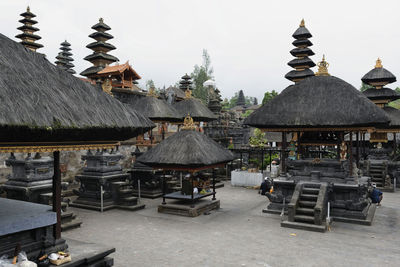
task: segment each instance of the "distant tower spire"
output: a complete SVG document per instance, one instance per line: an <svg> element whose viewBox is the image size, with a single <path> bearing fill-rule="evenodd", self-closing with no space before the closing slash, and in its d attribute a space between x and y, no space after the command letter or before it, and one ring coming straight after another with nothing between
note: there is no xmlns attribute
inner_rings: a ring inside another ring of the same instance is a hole
<svg viewBox="0 0 400 267"><path fill-rule="evenodd" d="M69 43L65 40L65 41L61 43L60 51L56 57L57 60L55 62L56 65L62 69L66 70L67 72L71 74L75 74L76 73L72 68L75 66L71 63L73 60L70 46L72 45Z"/></svg>
<svg viewBox="0 0 400 267"><path fill-rule="evenodd" d="M187 73L185 75L181 77L181 81L179 83L179 88L184 91L188 90L192 90L192 85L193 81L192 83L191 78Z"/></svg>
<svg viewBox="0 0 400 267"><path fill-rule="evenodd" d="M96 31L88 36L92 38L96 41L87 45L86 47L94 51L92 54L85 57L84 59L92 63L94 65L88 68L82 72L80 74L89 78L93 77L100 71L108 65L119 60L117 58L106 53L117 48L111 44L106 42L114 37L110 34L105 32L112 29L109 26L105 24L103 18L100 18L98 23L91 27Z"/></svg>
<svg viewBox="0 0 400 267"><path fill-rule="evenodd" d="M245 106L246 104L245 97L243 91L244 90L240 90L238 96L237 103L236 101L236 106Z"/></svg>
<svg viewBox="0 0 400 267"><path fill-rule="evenodd" d="M284 77L296 83L297 82L307 77L314 75L313 71L309 69L315 66L315 63L308 57L314 55L314 52L309 48L307 48L313 44L307 39L312 37L311 33L308 30L305 26L304 18L302 20L299 27L292 35L296 40L292 44L296 47L289 52L297 58L292 60L287 64L295 69L286 74Z"/></svg>
<svg viewBox="0 0 400 267"><path fill-rule="evenodd" d="M34 33L40 30L32 25L38 24L36 20L31 19L37 16L36 15L30 12L30 7L28 6L26 10L26 12L24 12L19 15L23 17L24 18L18 21L24 25L17 28L18 30L22 31L22 33L15 36L17 38L21 39L20 43L29 49L33 51L35 51L43 46L42 44L36 43L34 42L41 39L42 38Z"/></svg>

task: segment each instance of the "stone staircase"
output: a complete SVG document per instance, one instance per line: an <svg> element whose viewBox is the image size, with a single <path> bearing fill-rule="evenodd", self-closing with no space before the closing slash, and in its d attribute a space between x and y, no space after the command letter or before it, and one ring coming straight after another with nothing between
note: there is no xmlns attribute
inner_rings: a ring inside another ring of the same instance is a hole
<svg viewBox="0 0 400 267"><path fill-rule="evenodd" d="M298 183L295 188L292 198L288 206L288 220L281 223L281 227L286 227L321 232L325 232L326 228L325 218L327 211L327 204L328 196L327 183Z"/></svg>
<svg viewBox="0 0 400 267"><path fill-rule="evenodd" d="M367 161L366 162L367 166L366 167L367 172L367 176L371 177L371 182L376 184L378 188L384 188L385 184L386 176L388 172L388 168L387 161L382 160L369 160Z"/></svg>
<svg viewBox="0 0 400 267"><path fill-rule="evenodd" d="M144 205L140 205L138 202L138 198L134 196L134 189L130 184L129 182L125 181L118 181L116 182L112 182L111 185L112 190L114 199L114 202L118 208L133 210L135 210L144 208Z"/></svg>

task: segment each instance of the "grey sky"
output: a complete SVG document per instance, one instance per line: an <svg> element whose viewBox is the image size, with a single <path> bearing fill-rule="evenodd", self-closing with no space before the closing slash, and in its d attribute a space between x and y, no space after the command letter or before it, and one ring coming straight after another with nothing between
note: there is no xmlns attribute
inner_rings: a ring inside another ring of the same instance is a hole
<svg viewBox="0 0 400 267"><path fill-rule="evenodd" d="M377 57L381 57L384 67L397 76L400 72L398 58L400 39L400 19L399 12L400 2L395 0L375 1L366 0L362 1L339 0L331 1L269 1L203 0L199 1L185 0L138 0L134 1L74 0L1 0L0 5L2 12L0 19L1 33L15 40L19 17L28 4L37 16L40 40L44 47L38 51L47 55L48 59L53 63L59 50L59 44L66 38L72 45L75 69L79 73L91 64L82 59L92 52L84 46L93 41L87 36L94 31L90 27L97 23L100 16L113 29L109 32L115 37L110 42L118 48L110 53L117 56L123 64L127 59L142 77L142 82L148 79L153 79L157 87L174 84L183 74L192 72L194 64L201 64L202 48L207 49L211 57L216 82L224 97L231 97L236 91L243 89L246 95L255 96L261 101L264 91L273 89L280 91L292 83L283 77L291 69L286 63L293 58L288 52L293 48L291 35L297 28L301 19L305 18L306 26L313 35L311 48L317 54L311 58L317 63L324 53L330 65L329 72L359 88L362 76L374 66ZM400 83L397 82L389 87L396 88Z"/></svg>

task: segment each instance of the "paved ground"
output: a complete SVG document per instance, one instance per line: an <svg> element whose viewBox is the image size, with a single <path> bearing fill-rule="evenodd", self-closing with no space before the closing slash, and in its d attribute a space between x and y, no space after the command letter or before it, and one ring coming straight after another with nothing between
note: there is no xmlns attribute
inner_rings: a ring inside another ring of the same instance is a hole
<svg viewBox="0 0 400 267"><path fill-rule="evenodd" d="M85 241L100 243L116 247L117 252L112 254L118 267L139 266L292 266L400 266L400 193L385 193L382 207L378 207L372 227L334 222L330 233L317 233L280 227L280 216L265 214L261 211L267 204L267 198L261 196L254 190L227 185L218 190L217 195L221 202L221 209L208 215L203 215L196 218L189 218L173 215L159 214L156 207L162 201L158 199L154 200L143 199L146 206L144 210L133 212L118 210L111 210L104 213L79 209L73 209L84 222L81 228L62 233L64 237Z"/></svg>

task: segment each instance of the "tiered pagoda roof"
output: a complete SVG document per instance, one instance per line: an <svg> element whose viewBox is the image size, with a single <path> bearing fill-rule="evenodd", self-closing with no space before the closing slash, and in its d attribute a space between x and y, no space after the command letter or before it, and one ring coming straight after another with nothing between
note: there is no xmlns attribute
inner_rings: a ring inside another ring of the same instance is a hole
<svg viewBox="0 0 400 267"><path fill-rule="evenodd" d="M61 53L60 51L56 57L56 59L55 64L62 69L66 70L69 73L74 74L76 73L72 68L75 66L71 63L73 60L70 46L72 45L69 43L65 40L65 41L61 43L61 48L60 46Z"/></svg>
<svg viewBox="0 0 400 267"><path fill-rule="evenodd" d="M284 77L294 82L297 82L307 77L314 75L313 71L309 69L314 67L315 63L308 57L314 55L314 52L308 47L313 45L308 39L312 37L311 33L308 30L305 26L304 19L303 19L300 24L299 28L294 32L292 36L296 39L292 44L296 47L289 52L297 58L292 60L287 64L291 67L295 69L286 74Z"/></svg>
<svg viewBox="0 0 400 267"><path fill-rule="evenodd" d="M34 42L41 39L41 37L35 34L34 33L40 30L32 25L38 24L36 20L31 19L37 16L31 12L29 7L28 5L26 12L24 12L19 15L23 17L24 18L18 21L24 25L17 28L17 29L22 31L22 33L15 36L17 38L21 39L21 44L22 44L29 49L33 51L35 51L40 48L44 45Z"/></svg>
<svg viewBox="0 0 400 267"><path fill-rule="evenodd" d="M192 85L193 81L192 83L191 78L187 73L185 75L181 77L181 81L179 83L179 88L184 91L188 89L191 90L192 90Z"/></svg>
<svg viewBox="0 0 400 267"><path fill-rule="evenodd" d="M236 106L245 106L246 104L244 94L242 90L240 90L238 96L237 103L236 101Z"/></svg>
<svg viewBox="0 0 400 267"><path fill-rule="evenodd" d="M178 112L180 116L184 117L188 115L190 115L196 122L200 122L202 121L206 122L214 120L218 119L217 118L217 116L210 110L199 100L192 97L191 92L188 88L185 92L186 95L184 100L182 101L176 102L172 105Z"/></svg>
<svg viewBox="0 0 400 267"><path fill-rule="evenodd" d="M393 89L383 87L396 81L396 77L389 71L382 66L382 62L378 57L375 67L362 77L361 81L373 87L368 89L364 93L367 97L379 106L384 107L388 103L395 100L400 99L400 94Z"/></svg>
<svg viewBox="0 0 400 267"><path fill-rule="evenodd" d="M96 31L88 36L92 38L96 41L85 46L93 51L93 53L85 57L84 59L92 63L94 65L81 72L81 75L91 78L95 77L97 73L103 69L108 65L119 60L116 57L108 54L109 51L116 49L112 44L106 42L114 37L110 34L105 32L111 29L108 25L105 24L102 18L100 18L98 23L91 27Z"/></svg>

